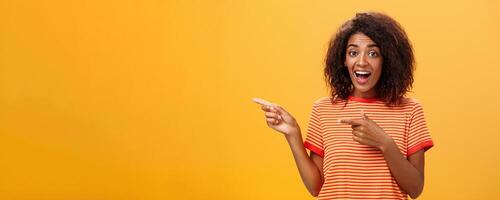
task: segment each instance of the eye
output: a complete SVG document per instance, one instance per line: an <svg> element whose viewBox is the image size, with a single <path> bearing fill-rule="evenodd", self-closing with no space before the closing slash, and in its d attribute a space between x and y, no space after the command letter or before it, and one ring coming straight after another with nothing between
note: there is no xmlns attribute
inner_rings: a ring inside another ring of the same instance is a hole
<svg viewBox="0 0 500 200"><path fill-rule="evenodd" d="M374 51L370 51L368 54L368 56L373 57L377 57L379 55L378 52Z"/></svg>
<svg viewBox="0 0 500 200"><path fill-rule="evenodd" d="M349 51L348 54L349 56L354 57L358 55L359 54L355 51Z"/></svg>

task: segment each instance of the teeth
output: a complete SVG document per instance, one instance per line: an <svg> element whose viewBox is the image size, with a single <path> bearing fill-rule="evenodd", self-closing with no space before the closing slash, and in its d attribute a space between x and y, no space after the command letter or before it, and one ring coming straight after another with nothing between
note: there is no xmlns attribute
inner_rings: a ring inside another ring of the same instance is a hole
<svg viewBox="0 0 500 200"><path fill-rule="evenodd" d="M356 74L365 75L367 75L371 73L367 71L366 71L355 71Z"/></svg>
<svg viewBox="0 0 500 200"><path fill-rule="evenodd" d="M354 75L355 77L359 77L362 76L366 78L370 76L371 74L371 72L367 71L356 71L358 70L354 71Z"/></svg>

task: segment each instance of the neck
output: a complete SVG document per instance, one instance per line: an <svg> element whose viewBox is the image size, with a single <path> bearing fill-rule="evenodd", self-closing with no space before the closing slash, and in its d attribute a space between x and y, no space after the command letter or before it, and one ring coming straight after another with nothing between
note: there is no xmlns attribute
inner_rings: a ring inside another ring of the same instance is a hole
<svg viewBox="0 0 500 200"><path fill-rule="evenodd" d="M364 92L353 91L351 94L351 96L362 98L376 98L377 96L376 92L374 91L365 92L363 93Z"/></svg>

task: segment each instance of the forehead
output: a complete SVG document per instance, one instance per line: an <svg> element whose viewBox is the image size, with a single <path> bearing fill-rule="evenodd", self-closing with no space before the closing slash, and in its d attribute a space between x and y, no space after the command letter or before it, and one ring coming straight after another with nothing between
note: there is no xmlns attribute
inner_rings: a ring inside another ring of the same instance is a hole
<svg viewBox="0 0 500 200"><path fill-rule="evenodd" d="M348 45L352 44L360 47L373 46L377 44L369 37L362 33L356 33L352 35L351 35L348 40Z"/></svg>

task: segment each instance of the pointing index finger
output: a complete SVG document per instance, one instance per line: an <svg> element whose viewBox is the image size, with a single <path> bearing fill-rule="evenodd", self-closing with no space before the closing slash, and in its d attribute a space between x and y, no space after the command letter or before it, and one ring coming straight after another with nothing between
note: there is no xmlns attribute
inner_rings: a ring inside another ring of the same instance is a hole
<svg viewBox="0 0 500 200"><path fill-rule="evenodd" d="M272 106L276 105L272 103L263 99L257 98L253 98L252 100L256 103L260 104L261 105L268 106Z"/></svg>
<svg viewBox="0 0 500 200"><path fill-rule="evenodd" d="M362 123L357 119L352 119L344 118L340 118L342 119L338 119L338 123L342 123L352 125L362 125Z"/></svg>

